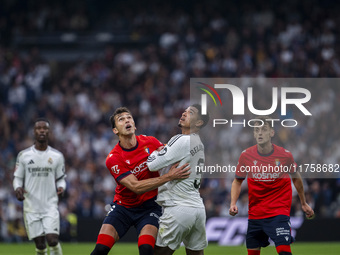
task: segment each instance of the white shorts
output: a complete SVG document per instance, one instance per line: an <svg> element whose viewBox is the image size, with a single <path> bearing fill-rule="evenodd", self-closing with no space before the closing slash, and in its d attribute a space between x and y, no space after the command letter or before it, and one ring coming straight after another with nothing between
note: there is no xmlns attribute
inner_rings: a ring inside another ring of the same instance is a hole
<svg viewBox="0 0 340 255"><path fill-rule="evenodd" d="M195 251L202 250L207 247L208 243L207 241L205 228L206 220L205 208L200 208L180 206L174 206L172 207L165 207L162 215L160 218L160 222L159 229L156 242L156 245L162 247L168 247L173 250L175 250L179 248L182 242L183 242L186 248Z"/></svg>
<svg viewBox="0 0 340 255"><path fill-rule="evenodd" d="M24 212L24 219L26 230L29 240L31 240L35 238L40 236L44 236L47 234L55 234L59 235L60 225L59 213L58 209L53 209L48 212L44 213L30 213Z"/></svg>

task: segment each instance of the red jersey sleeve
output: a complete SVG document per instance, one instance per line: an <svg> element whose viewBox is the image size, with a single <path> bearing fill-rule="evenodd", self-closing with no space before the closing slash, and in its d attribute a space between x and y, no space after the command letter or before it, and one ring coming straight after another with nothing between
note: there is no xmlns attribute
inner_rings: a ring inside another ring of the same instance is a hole
<svg viewBox="0 0 340 255"><path fill-rule="evenodd" d="M239 158L239 160L236 169L235 178L240 179L245 179L247 175L246 166L245 162L246 150L244 150L241 154Z"/></svg>
<svg viewBox="0 0 340 255"><path fill-rule="evenodd" d="M154 137L150 136L148 137L156 147L156 149L164 145L163 143L162 143L157 139Z"/></svg>
<svg viewBox="0 0 340 255"><path fill-rule="evenodd" d="M297 165L295 161L291 152L287 150L286 151L288 154L288 163L291 167L290 166L290 171L289 173L291 174L296 172L297 170Z"/></svg>
<svg viewBox="0 0 340 255"><path fill-rule="evenodd" d="M131 174L132 174L130 170L123 161L119 159L119 157L112 155L114 154L109 154L106 160L106 165L111 174L117 182L118 182L127 176Z"/></svg>

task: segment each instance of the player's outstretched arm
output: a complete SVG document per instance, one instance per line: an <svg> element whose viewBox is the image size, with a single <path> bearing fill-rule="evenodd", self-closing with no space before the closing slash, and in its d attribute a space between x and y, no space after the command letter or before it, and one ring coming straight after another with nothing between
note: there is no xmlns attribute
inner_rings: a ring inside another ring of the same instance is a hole
<svg viewBox="0 0 340 255"><path fill-rule="evenodd" d="M171 167L171 168L168 173L165 174L159 177L151 178L143 180L138 180L135 176L131 174L121 180L120 183L132 191L137 194L142 194L148 191L155 189L169 181L173 180L184 179L188 178L191 172L190 171L190 166L189 168L187 163L180 167L179 168L177 163Z"/></svg>
<svg viewBox="0 0 340 255"><path fill-rule="evenodd" d="M231 216L235 216L238 212L238 208L236 204L237 201L239 197L241 191L241 187L243 180L244 179L239 179L235 178L232 184L231 191L231 202L230 206L229 213Z"/></svg>
<svg viewBox="0 0 340 255"><path fill-rule="evenodd" d="M293 183L297 191L301 203L302 209L306 215L307 218L313 218L314 216L314 212L312 208L307 204L305 197L303 184L301 176L299 172L295 172L297 173L292 174L292 177Z"/></svg>

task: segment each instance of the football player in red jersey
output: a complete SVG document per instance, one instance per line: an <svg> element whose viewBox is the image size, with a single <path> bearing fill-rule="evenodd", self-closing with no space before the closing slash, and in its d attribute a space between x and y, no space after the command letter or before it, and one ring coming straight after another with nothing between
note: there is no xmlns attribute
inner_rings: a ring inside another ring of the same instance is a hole
<svg viewBox="0 0 340 255"><path fill-rule="evenodd" d="M98 236L96 245L91 255L107 255L115 242L122 238L131 226L135 226L138 236L139 255L152 255L158 228L158 221L161 214L161 208L155 201L158 192L157 188L167 182L171 180L188 178L190 174L188 164L177 169L175 164L166 175L160 176L158 172L150 172L147 166L147 157L155 150L163 148L163 144L154 137L141 135L135 135L136 127L130 111L125 107L119 107L110 118L113 131L119 138L119 142L112 150L107 157L106 162L107 167L117 183L115 194L111 208L104 220Z"/></svg>
<svg viewBox="0 0 340 255"><path fill-rule="evenodd" d="M248 251L248 255L259 255L261 247L265 247L269 245L268 238L270 237L275 244L278 255L292 255L290 245L294 241L290 229L290 213L292 198L291 176L295 187L299 196L302 208L308 219L314 216L314 212L310 206L306 202L302 180L300 175L296 170L296 164L291 153L287 150L272 143L271 140L275 133L272 124L271 118L267 116L258 117L254 125L254 134L257 144L243 151L240 156L231 190L231 203L229 211L230 215L235 216L238 212L238 208L236 204L240 194L242 181L247 177L248 186L249 208L249 212L248 227L246 239L246 244Z"/></svg>

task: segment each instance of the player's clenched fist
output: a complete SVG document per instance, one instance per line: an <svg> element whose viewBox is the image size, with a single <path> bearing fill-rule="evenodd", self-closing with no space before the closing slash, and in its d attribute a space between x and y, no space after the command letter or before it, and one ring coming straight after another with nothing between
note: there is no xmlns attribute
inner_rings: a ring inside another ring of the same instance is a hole
<svg viewBox="0 0 340 255"><path fill-rule="evenodd" d="M229 214L232 216L235 216L238 212L238 208L235 204L234 206L231 206L229 210Z"/></svg>

